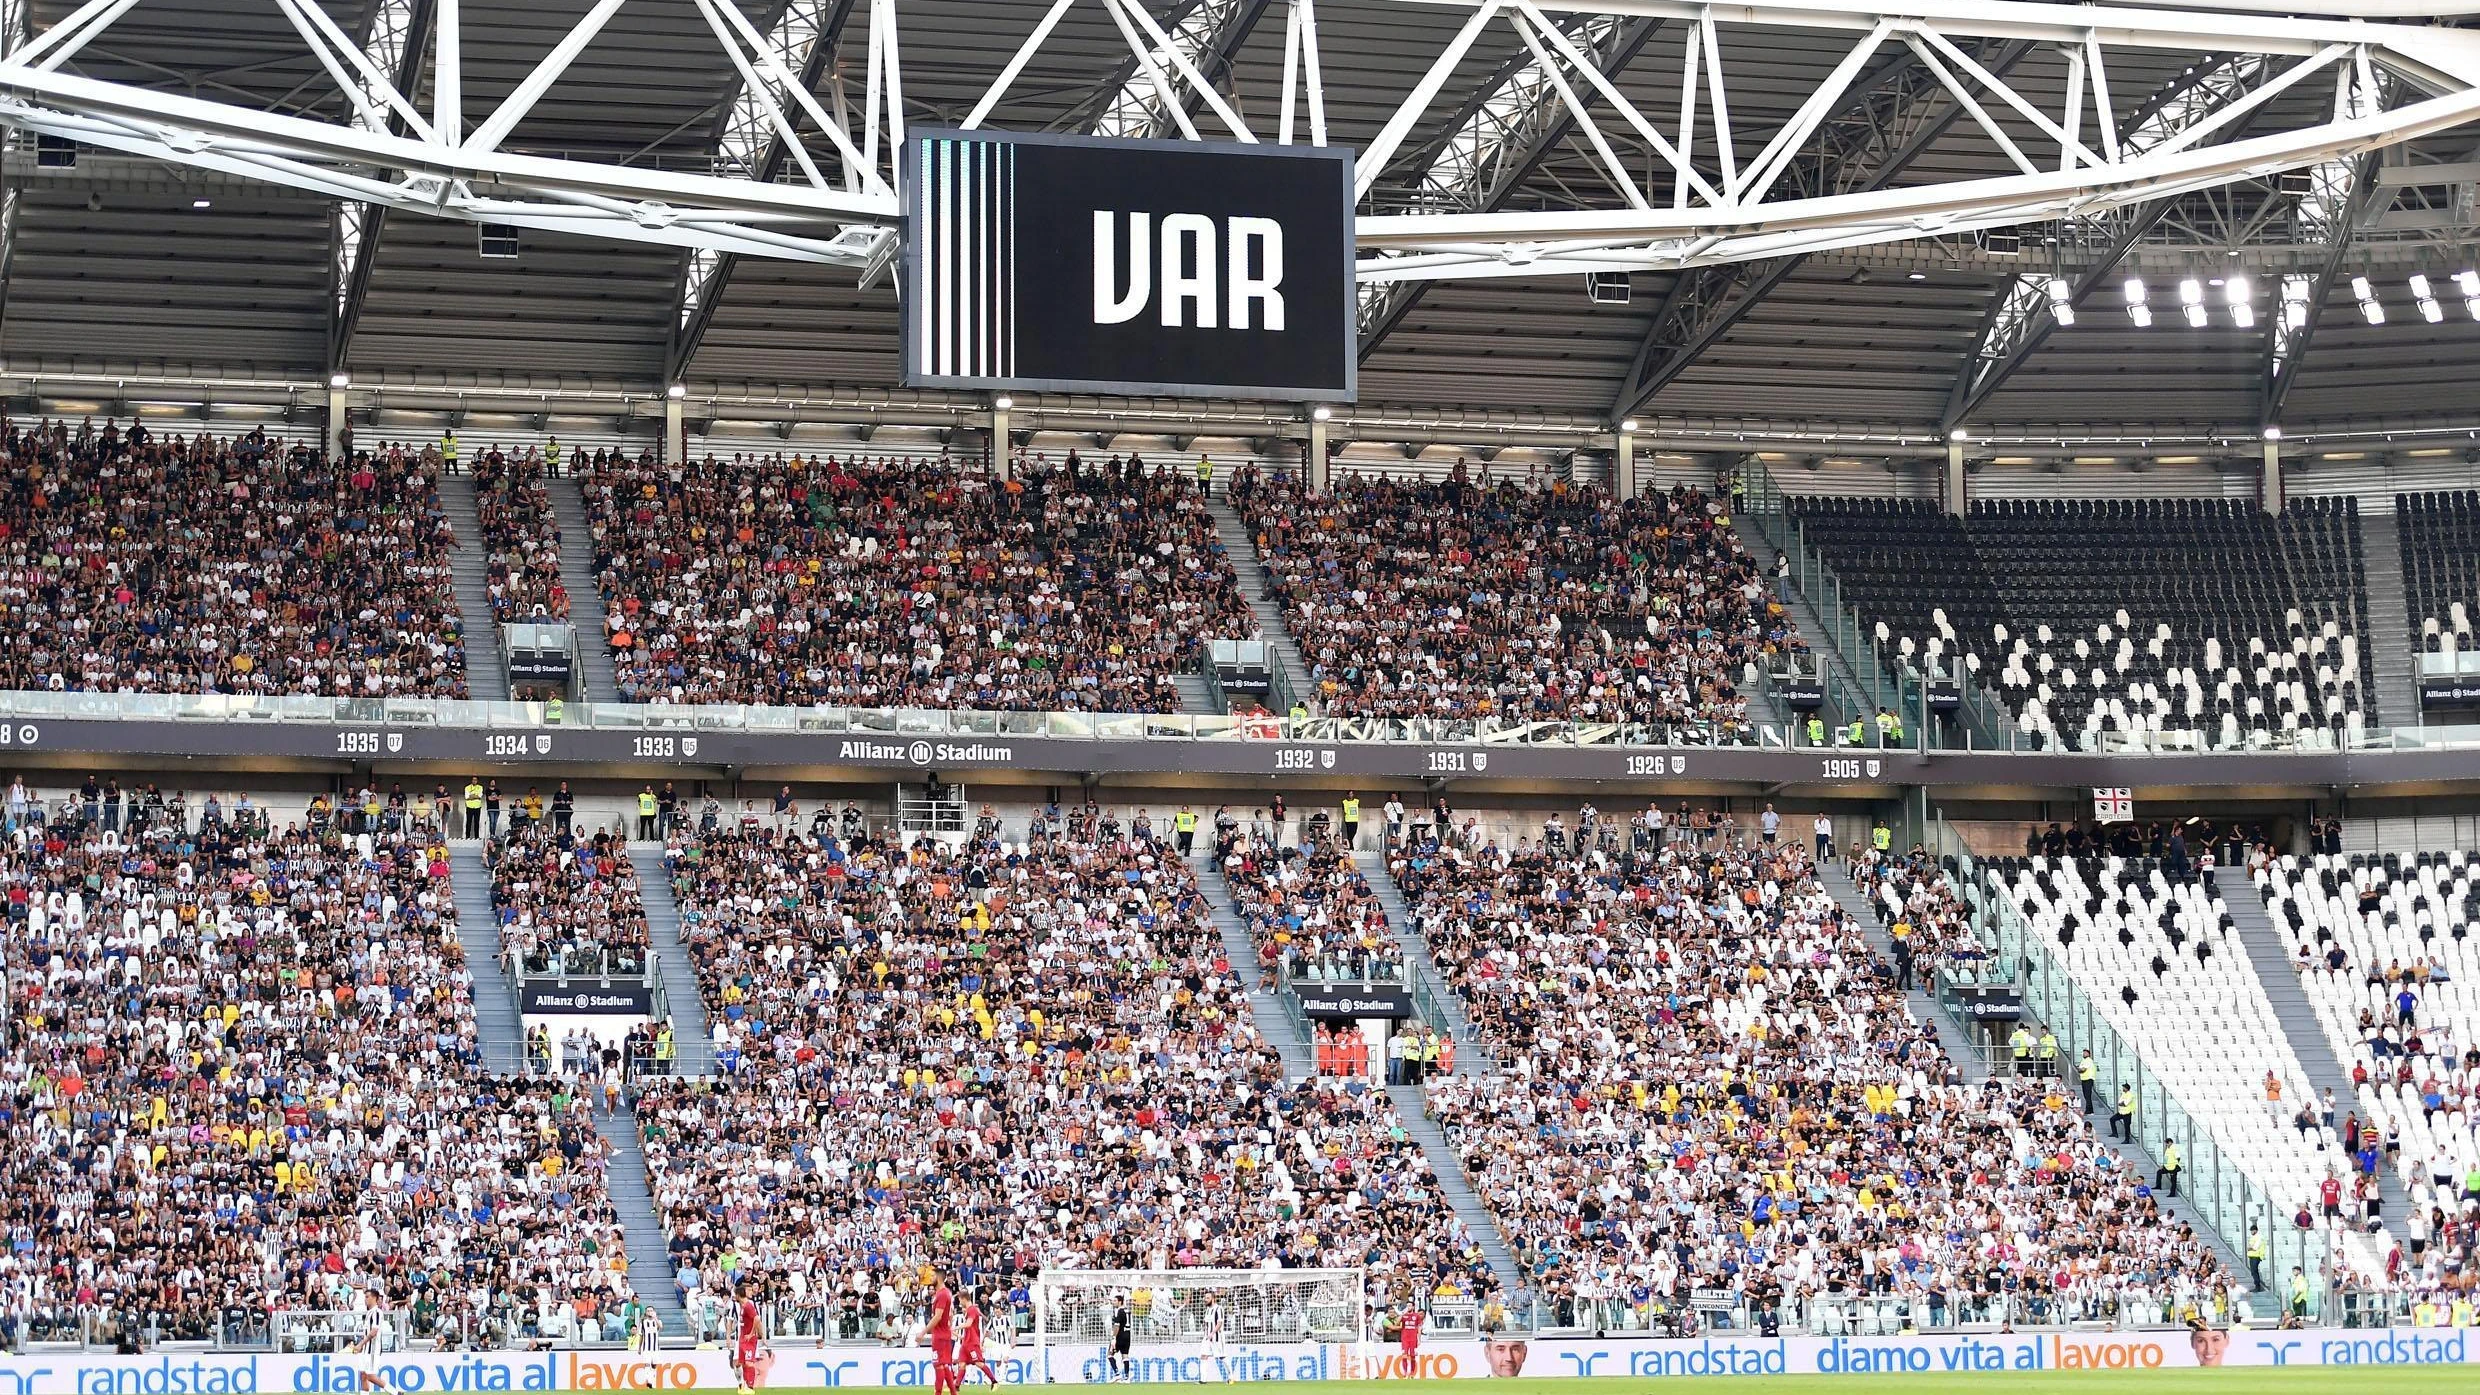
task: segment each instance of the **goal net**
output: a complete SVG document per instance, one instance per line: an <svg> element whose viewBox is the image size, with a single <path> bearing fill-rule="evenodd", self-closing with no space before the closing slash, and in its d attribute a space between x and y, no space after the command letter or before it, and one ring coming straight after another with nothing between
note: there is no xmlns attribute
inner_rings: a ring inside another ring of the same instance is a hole
<svg viewBox="0 0 2480 1395"><path fill-rule="evenodd" d="M1209 1342L1216 1333L1226 1342L1255 1344L1356 1341L1363 1338L1365 1271L1358 1268L1321 1269L1043 1270L1032 1289L1036 1343L1042 1346L1108 1347L1114 1342L1115 1314L1125 1308L1132 1345Z"/></svg>

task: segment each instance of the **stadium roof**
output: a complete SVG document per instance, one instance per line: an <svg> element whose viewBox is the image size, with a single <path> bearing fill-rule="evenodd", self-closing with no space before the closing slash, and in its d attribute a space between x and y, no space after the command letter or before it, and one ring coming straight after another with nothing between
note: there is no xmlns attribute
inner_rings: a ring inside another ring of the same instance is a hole
<svg viewBox="0 0 2480 1395"><path fill-rule="evenodd" d="M1957 235L1728 268L1633 272L1626 304L1592 303L1577 275L1441 282L1378 302L1364 343L1359 420L1518 422L1603 429L1617 419L1938 439L1959 418L1988 433L2252 435L2267 414L2267 360L2280 276L2311 276L2325 293L2278 415L2287 428L2480 423L2466 386L2480 367L2480 309L2466 310L2452 277L2471 264L2480 128L2461 126L2344 162L2338 198L2269 176L2180 195L2133 217L2027 223L2014 250ZM675 376L693 398L951 411L970 400L898 391L893 289L850 266L739 256L722 273L678 248L523 228L516 257L481 256L474 223L395 211L373 218L357 274L339 276L340 200L280 183L87 147L59 168L22 135L6 151L9 198L0 352L7 374L50 382L171 382L227 394L320 384L340 368L359 392L657 398ZM1597 134L1652 187L1654 152L1628 125L1567 119L1511 24L1483 28L1388 163L1366 209L1622 207L1592 142ZM693 0L626 0L505 140L504 149L652 170L711 170L744 84ZM138 0L61 70L149 91L346 124L353 108L276 0ZM1991 126L2030 147L2035 126L1993 101L1985 123L1889 45L1832 114L1844 162L1817 175L1847 188L2005 176L2016 169ZM1465 24L1470 8L1415 0L1317 0L1329 139L1366 149ZM897 0L907 121L951 125L968 113L1050 7L1035 0ZM1077 0L997 104L990 125L1043 130L1127 129L1132 52L1105 0ZM1165 30L1203 35L1197 63L1247 118L1271 125L1283 80L1289 0L1143 0ZM1721 29L1734 134L1745 152L1785 125L1853 47L1845 32ZM1615 1L1610 14L1548 9L1640 110L1676 122L1686 48L1700 26L1673 6ZM462 0L463 104L469 123L496 107L592 8L594 0ZM871 0L733 0L835 110L863 103ZM434 77L423 56L439 0L319 0L338 31L397 68L416 107L431 109ZM2113 63L2115 117L2127 129L2230 56L2203 52ZM1976 54L2026 94L2063 93L2076 62L2063 46L1990 40ZM2010 348L2004 301L2054 275L2077 286L2078 321ZM2205 328L2183 323L2175 285L2242 271L2256 278L2257 323L2240 328L2215 299ZM2263 101L2249 122L2310 124L2333 115L2334 84L2306 80ZM2118 288L2130 268L2150 280L2156 323L2132 325ZM2390 306L2386 324L2367 324L2349 278L2366 273ZM2425 323L2405 283L2416 271L2441 289L2443 321ZM30 34L42 34L82 7L32 0ZM1458 149L1485 164L1452 189L1436 173ZM780 38L788 16L828 34L814 47ZM1282 420L1284 408L1232 407L1232 419ZM683 310L689 284L716 286L703 310ZM1976 389L1975 362L2007 368Z"/></svg>

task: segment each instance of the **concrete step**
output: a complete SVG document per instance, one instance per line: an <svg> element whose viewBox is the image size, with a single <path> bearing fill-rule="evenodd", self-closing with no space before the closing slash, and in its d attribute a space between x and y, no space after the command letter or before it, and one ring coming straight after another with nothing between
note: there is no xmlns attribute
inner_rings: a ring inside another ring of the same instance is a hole
<svg viewBox="0 0 2480 1395"><path fill-rule="evenodd" d="M2369 726L2411 727L2421 720L2416 660L2396 518L2361 516L2359 523L2366 574L2365 610L2357 630L2362 646L2363 681L2376 709L2368 718Z"/></svg>
<svg viewBox="0 0 2480 1395"><path fill-rule="evenodd" d="M1282 1060L1288 1080L1306 1080L1314 1074L1315 1061L1296 1008L1275 990L1258 985L1257 957L1246 923L1238 911L1227 880L1208 852L1191 858L1191 865L1224 948L1224 952L1247 991L1247 997L1261 1036L1275 1049Z"/></svg>
<svg viewBox="0 0 2480 1395"><path fill-rule="evenodd" d="M442 508L455 531L459 546L451 560L453 584L464 641L469 696L476 700L503 701L509 697L509 685L500 645L497 621L488 594L488 554L478 516L475 481L467 474L442 477L439 487Z"/></svg>
<svg viewBox="0 0 2480 1395"><path fill-rule="evenodd" d="M1492 1073L1497 1065L1489 1044L1482 1041L1467 1014L1461 996L1438 970L1425 937L1401 887L1388 867L1384 852L1376 850L1354 850L1354 861L1376 896L1406 954L1407 974L1418 1001L1425 997L1445 1020L1432 1024L1443 1027L1457 1044L1454 1074L1477 1075Z"/></svg>
<svg viewBox="0 0 2480 1395"><path fill-rule="evenodd" d="M451 891L457 914L459 940L474 981L473 998L484 1069L492 1074L519 1075L526 1073L524 1038L516 985L501 965L502 941L490 900L492 881L479 841L457 841L450 844Z"/></svg>
<svg viewBox="0 0 2480 1395"><path fill-rule="evenodd" d="M663 848L651 845L631 846L628 855L638 874L641 896L649 924L649 932L673 1030L676 1075L702 1076L714 1073L715 1067L711 1030L695 969L680 938L682 921L671 883L663 865Z"/></svg>
<svg viewBox="0 0 2480 1395"><path fill-rule="evenodd" d="M1472 1185L1459 1155L1436 1120L1430 1115L1424 1088L1411 1085L1386 1086L1409 1138L1421 1148L1437 1180L1440 1192L1464 1230L1475 1240L1498 1279L1510 1313L1520 1313L1529 1309L1522 1268L1511 1252L1496 1221Z"/></svg>
<svg viewBox="0 0 2480 1395"><path fill-rule="evenodd" d="M2331 1088L2338 1107L2338 1123L2359 1107L2356 1090L2344 1065L2333 1050L2314 1007L2301 985L2285 937L2275 929L2254 886L2243 882L2225 895L2233 926L2275 1017L2312 1087L2320 1093ZM2394 1166L2380 1166L2377 1176L2387 1224L2397 1226L2408 1213L2408 1195Z"/></svg>
<svg viewBox="0 0 2480 1395"><path fill-rule="evenodd" d="M614 666L606 639L604 601L595 580L593 543L580 487L573 479L559 478L545 482L559 528L561 578L570 599L571 621L575 631L583 699L592 702L619 702Z"/></svg>
<svg viewBox="0 0 2480 1395"><path fill-rule="evenodd" d="M1193 715L1223 715L1223 709L1213 700L1206 677L1196 674L1175 675L1175 683L1180 700L1180 712Z"/></svg>
<svg viewBox="0 0 2480 1395"><path fill-rule="evenodd" d="M640 1299L658 1315L667 1346L675 1338L685 1341L691 1336L687 1315L679 1299L676 1270L668 1250L668 1237L652 1197L650 1173L642 1145L641 1125L632 1107L625 1107L596 1121L599 1133L612 1144L604 1182L621 1224L628 1257L628 1280Z"/></svg>

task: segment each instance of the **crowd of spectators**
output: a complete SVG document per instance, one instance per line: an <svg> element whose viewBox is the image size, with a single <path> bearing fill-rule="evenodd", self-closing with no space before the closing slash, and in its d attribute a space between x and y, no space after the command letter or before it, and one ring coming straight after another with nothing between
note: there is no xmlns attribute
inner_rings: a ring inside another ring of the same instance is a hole
<svg viewBox="0 0 2480 1395"><path fill-rule="evenodd" d="M1157 712L1178 710L1175 675L1198 665L1206 640L1256 632L1195 483L1173 469L1156 469L1133 457L1091 465L1072 453L1062 464L1026 460L1000 479L942 461L745 458L677 466L622 461L588 469L582 483L621 694L630 701Z"/></svg>
<svg viewBox="0 0 2480 1395"><path fill-rule="evenodd" d="M158 815L108 826L73 798L55 813L31 799L0 850L10 1031L0 1069L0 1173L0 1288L22 1314L117 1313L130 1328L173 1339L262 1332L272 1310L408 1309L426 1337L496 1343L563 1334L629 1298L619 1228L601 1181L605 1151L588 1106L558 1081L494 1080L481 1070L471 974L460 949L445 845L350 818L273 827L262 814Z"/></svg>
<svg viewBox="0 0 2480 1395"><path fill-rule="evenodd" d="M397 449L332 461L307 446L279 444L259 432L233 438L157 436L139 422L128 431L55 421L0 426L0 689L127 692L201 692L376 697L463 697L465 690L464 640L453 598L450 557L456 543L436 496L436 468Z"/></svg>
<svg viewBox="0 0 2480 1395"><path fill-rule="evenodd" d="M493 847L491 898L508 964L528 975L641 976L652 966L653 949L638 875L622 834L605 829L583 835L565 821L529 823Z"/></svg>
<svg viewBox="0 0 2480 1395"><path fill-rule="evenodd" d="M1437 962L1507 1066L1501 1074L1443 1080L1429 1096L1536 1291L1563 1320L1608 1327L1680 1327L1693 1289L1743 1292L1763 1322L1842 1331L1857 1309L1894 1304L1903 1321L2227 1318L2232 1294L2207 1242L2167 1214L2138 1176L2101 1144L2059 1081L2001 1080L1969 1087L1823 888L1803 842L1671 844L1652 854L1428 841L1393 855Z"/></svg>
<svg viewBox="0 0 2480 1395"><path fill-rule="evenodd" d="M548 488L549 467L541 451L529 448L512 457L496 447L483 452L472 464L476 510L486 556L488 596L499 623L564 621L570 617L570 600L561 576L560 559L562 540Z"/></svg>
<svg viewBox="0 0 2480 1395"><path fill-rule="evenodd" d="M1329 715L1501 720L1568 720L1704 731L1726 738L1750 730L1748 702L1739 688L1748 666L1803 645L1718 503L1688 487L1623 501L1592 487L1474 482L1462 470L1440 483L1402 482L1362 475L1337 480L1330 494L1310 496L1297 478L1246 467L1236 473L1230 496L1257 538L1270 585L1307 664L1316 706Z"/></svg>
<svg viewBox="0 0 2480 1395"><path fill-rule="evenodd" d="M1218 828L1215 854L1239 914L1248 927L1262 980L1359 983L1403 981L1406 954L1376 895L1348 849L1327 832L1322 818L1289 847L1260 832Z"/></svg>
<svg viewBox="0 0 2480 1395"><path fill-rule="evenodd" d="M915 1309L925 1262L996 1292L1044 1267L1368 1266L1380 1282L1474 1291L1488 1274L1384 1095L1359 1080L1287 1084L1221 946L1194 878L1165 841L1111 818L1107 836L1038 831L1020 844L985 836L951 847L872 836L721 834L671 842L676 894L727 1074L717 1079L651 1083L641 1100L650 1166L685 1299L744 1292L770 1305L778 1328L862 1334Z"/></svg>

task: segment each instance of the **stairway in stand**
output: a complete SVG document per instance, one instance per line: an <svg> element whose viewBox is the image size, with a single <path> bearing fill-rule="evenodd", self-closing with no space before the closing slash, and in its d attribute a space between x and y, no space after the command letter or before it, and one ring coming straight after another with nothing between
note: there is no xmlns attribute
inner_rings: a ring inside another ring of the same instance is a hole
<svg viewBox="0 0 2480 1395"><path fill-rule="evenodd" d="M1293 1081L1307 1080L1314 1074L1315 1058L1301 1031L1294 1007L1278 998L1279 990L1258 984L1257 955L1222 872L1207 853L1199 853L1190 861L1226 955L1246 992L1251 1011L1261 1036L1276 1050L1283 1063L1286 1078Z"/></svg>
<svg viewBox="0 0 2480 1395"><path fill-rule="evenodd" d="M1213 700L1206 678L1199 674L1180 674L1175 676L1175 683L1180 701L1180 712L1191 715L1219 716L1224 715L1222 710Z"/></svg>
<svg viewBox="0 0 2480 1395"><path fill-rule="evenodd" d="M673 1028L676 1074L695 1076L710 1075L716 1070L711 1033L694 966L680 938L681 920L671 883L663 865L663 848L651 845L631 846L628 855L637 872L659 976Z"/></svg>
<svg viewBox="0 0 2480 1395"><path fill-rule="evenodd" d="M509 687L496 617L489 600L487 552L478 518L475 482L470 475L443 476L438 486L442 507L459 543L450 561L465 655L469 697L479 701L501 701L509 698Z"/></svg>
<svg viewBox="0 0 2480 1395"><path fill-rule="evenodd" d="M649 1167L643 1151L641 1124L632 1106L597 1119L598 1132L611 1143L604 1184L622 1226L628 1259L628 1277L639 1298L659 1316L665 1346L693 1346L696 1340L679 1297L676 1270L668 1250L668 1240L652 1197Z"/></svg>
<svg viewBox="0 0 2480 1395"><path fill-rule="evenodd" d="M450 844L451 895L457 911L458 936L473 983L474 1011L485 1071L501 1076L526 1073L524 1039L516 985L501 965L502 942L490 899L491 875L483 859L481 841L459 841Z"/></svg>
<svg viewBox="0 0 2480 1395"><path fill-rule="evenodd" d="M1415 1085L1391 1085L1385 1089L1402 1120L1408 1137L1420 1147L1452 1212L1475 1241L1497 1277L1510 1312L1522 1312L1526 1306L1521 1267L1507 1246L1500 1229L1470 1182L1460 1158L1437 1121L1428 1114L1424 1089Z"/></svg>
<svg viewBox="0 0 2480 1395"><path fill-rule="evenodd" d="M1270 706L1281 708L1286 694L1305 701L1308 690L1307 665L1283 617L1281 605L1267 590L1267 573L1250 530L1227 501L1218 497L1208 500L1207 507L1216 524L1217 535L1237 576L1243 597L1248 602L1271 653L1277 689Z"/></svg>
<svg viewBox="0 0 2480 1395"><path fill-rule="evenodd" d="M1423 989L1444 1020L1441 1024L1456 1044L1454 1075L1487 1075L1496 1067L1487 1046L1481 1042L1467 1015L1462 998L1439 971L1401 887L1387 865L1385 853L1377 850L1354 850L1353 859L1377 897L1395 935L1404 948L1409 986L1418 996Z"/></svg>
<svg viewBox="0 0 2480 1395"><path fill-rule="evenodd" d="M561 582L569 597L584 700L598 703L619 702L615 669L606 635L604 602L595 581L593 546L581 489L573 479L562 478L545 481L559 529Z"/></svg>
<svg viewBox="0 0 2480 1395"><path fill-rule="evenodd" d="M2276 1019L2313 1088L2320 1092L2330 1089L2337 1104L2337 1123L2360 1107L2355 1087L2327 1037L2313 1004L2309 1002L2281 933L2274 928L2254 885L2225 875L2223 884L2231 889L2224 899L2236 932ZM2408 1195L2395 1168L2389 1164L2377 1169L2385 1217L2397 1226L2408 1213Z"/></svg>
<svg viewBox="0 0 2480 1395"><path fill-rule="evenodd" d="M2365 677L2377 711L2369 724L2397 728L2415 727L2421 720L2418 679L2396 518L2363 516L2359 520L2366 577L2366 610L2360 631L2364 662L2371 670Z"/></svg>

